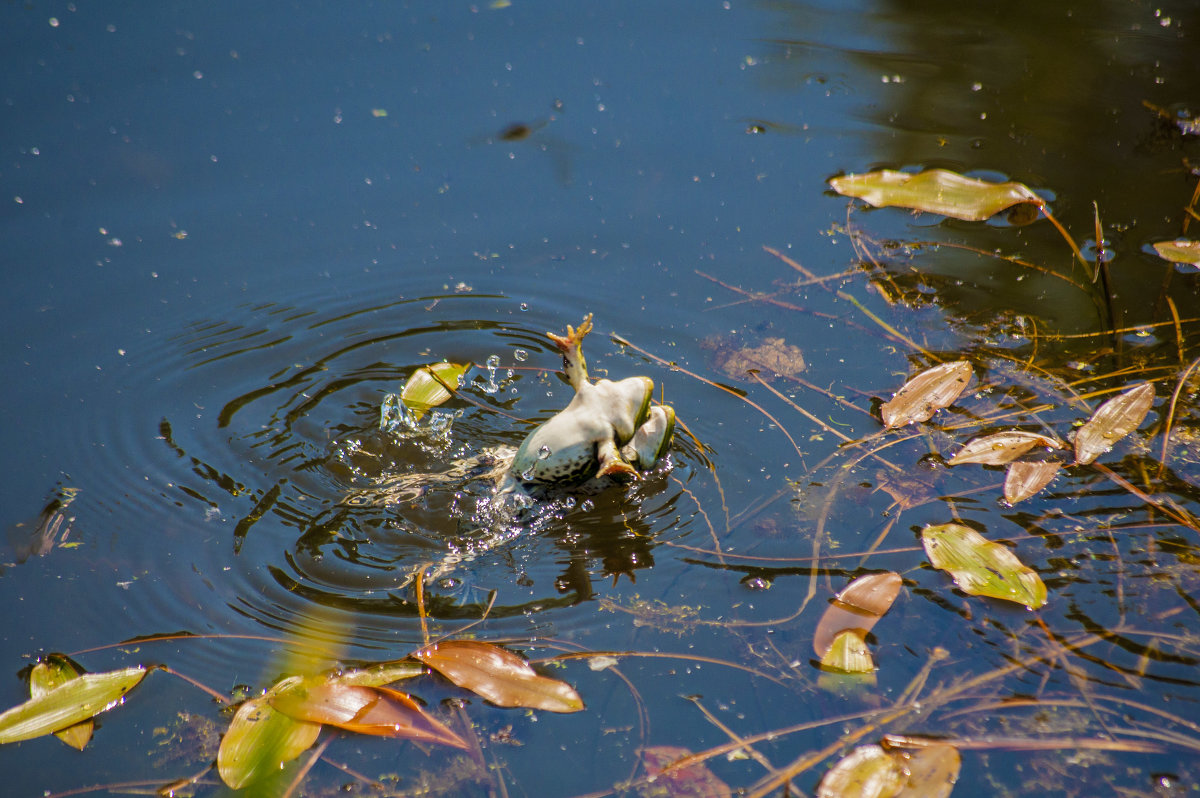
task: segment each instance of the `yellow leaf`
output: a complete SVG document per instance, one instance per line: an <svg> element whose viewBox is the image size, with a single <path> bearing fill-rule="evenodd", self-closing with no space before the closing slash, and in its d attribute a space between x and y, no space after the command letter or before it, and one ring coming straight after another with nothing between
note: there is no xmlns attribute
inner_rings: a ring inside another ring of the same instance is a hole
<svg viewBox="0 0 1200 798"><path fill-rule="evenodd" d="M836 193L861 199L876 207L895 206L936 213L967 221L981 221L1020 203L1044 204L1041 198L1025 185L1017 182L994 183L964 176L948 170L933 169L914 174L887 170L861 174L851 174L828 181Z"/></svg>

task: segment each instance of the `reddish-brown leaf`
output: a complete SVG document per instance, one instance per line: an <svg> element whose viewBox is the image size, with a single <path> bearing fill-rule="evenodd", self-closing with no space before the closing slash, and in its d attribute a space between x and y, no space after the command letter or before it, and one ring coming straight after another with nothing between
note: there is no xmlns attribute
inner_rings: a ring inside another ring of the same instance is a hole
<svg viewBox="0 0 1200 798"><path fill-rule="evenodd" d="M1061 448L1062 443L1054 438L1036 433L1014 430L985 436L971 440L947 462L952 466L964 464L1002 465L1010 462L1037 446L1053 449Z"/></svg>
<svg viewBox="0 0 1200 798"><path fill-rule="evenodd" d="M715 776L702 761L683 767L664 770L672 763L692 754L690 750L681 747L667 746L654 746L641 749L642 760L648 775L654 778L654 785L665 790L664 796L671 798L728 798L732 794L729 786Z"/></svg>
<svg viewBox="0 0 1200 798"><path fill-rule="evenodd" d="M888 611L898 594L902 584L902 577L894 571L867 575L855 580L833 599L818 624L813 640L814 650L818 657L825 657L838 633L850 629L859 630L864 638L882 615Z"/></svg>
<svg viewBox="0 0 1200 798"><path fill-rule="evenodd" d="M1051 481L1061 468L1061 463L1047 461L1045 462L1012 462L1007 471L1004 488L1005 499L1009 504L1013 504L1035 495Z"/></svg>
<svg viewBox="0 0 1200 798"><path fill-rule="evenodd" d="M332 725L357 733L439 743L465 749L465 741L428 713L405 693L388 688L358 685L311 679L298 679L280 684L267 695L272 708L294 719L307 722Z"/></svg>
<svg viewBox="0 0 1200 798"><path fill-rule="evenodd" d="M900 427L910 423L927 421L936 411L951 405L966 387L972 377L972 369L968 361L957 361L938 365L922 372L905 383L892 399L881 406L881 416L886 428Z"/></svg>
<svg viewBox="0 0 1200 798"><path fill-rule="evenodd" d="M1147 382L1136 385L1102 404L1085 424L1077 431L1075 440L1076 462L1080 464L1088 464L1111 449L1116 442L1140 426L1152 404L1155 394L1153 385Z"/></svg>
<svg viewBox="0 0 1200 798"><path fill-rule="evenodd" d="M576 691L565 682L538 674L524 658L495 645L479 641L461 640L447 640L422 649L414 653L414 657L440 673L456 685L472 691L496 705L507 707L523 707L564 713L580 711L584 708L583 701Z"/></svg>

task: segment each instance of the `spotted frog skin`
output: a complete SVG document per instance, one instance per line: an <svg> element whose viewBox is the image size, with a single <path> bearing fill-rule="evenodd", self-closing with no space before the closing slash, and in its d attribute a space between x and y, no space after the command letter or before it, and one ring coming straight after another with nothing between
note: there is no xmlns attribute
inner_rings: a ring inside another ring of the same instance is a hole
<svg viewBox="0 0 1200 798"><path fill-rule="evenodd" d="M592 317L590 313L577 328L567 326L566 335L546 333L562 353L564 374L576 392L568 406L532 431L517 450L505 481L509 489L577 485L597 477L612 476L636 477L639 471L652 468L668 448L674 431L675 417L673 409L664 405L651 406L654 383L649 377L631 377L616 382L607 379L591 382L581 346L583 339L592 329Z"/></svg>

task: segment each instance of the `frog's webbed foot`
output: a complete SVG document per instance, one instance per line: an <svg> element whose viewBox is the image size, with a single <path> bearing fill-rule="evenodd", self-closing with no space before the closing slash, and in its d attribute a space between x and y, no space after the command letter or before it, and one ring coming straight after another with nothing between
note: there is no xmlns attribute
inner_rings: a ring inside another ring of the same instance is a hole
<svg viewBox="0 0 1200 798"><path fill-rule="evenodd" d="M589 313L577 328L567 325L565 337L547 331L547 335L562 352L563 362L563 369L571 385L578 390L581 385L587 382L588 377L585 359L582 352L582 342L584 338L593 328L592 321L593 316Z"/></svg>
<svg viewBox="0 0 1200 798"><path fill-rule="evenodd" d="M597 454L599 462L599 469L596 473L596 477L621 475L636 478L640 475L637 469L623 458L614 441L609 441L599 444Z"/></svg>

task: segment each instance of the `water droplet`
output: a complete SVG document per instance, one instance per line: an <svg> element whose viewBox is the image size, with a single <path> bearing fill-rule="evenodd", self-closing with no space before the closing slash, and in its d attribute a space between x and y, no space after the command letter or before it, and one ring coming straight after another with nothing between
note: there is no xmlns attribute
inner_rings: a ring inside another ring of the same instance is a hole
<svg viewBox="0 0 1200 798"><path fill-rule="evenodd" d="M754 590L768 590L772 585L771 580L765 577L752 575L746 577L741 580L742 584L749 589Z"/></svg>
<svg viewBox="0 0 1200 798"><path fill-rule="evenodd" d="M539 448L538 455L538 460L543 461L550 457L551 453L552 453L550 447L544 445Z"/></svg>
<svg viewBox="0 0 1200 798"><path fill-rule="evenodd" d="M521 302L519 307L522 312L524 312L528 310L528 304L523 302Z"/></svg>
<svg viewBox="0 0 1200 798"><path fill-rule="evenodd" d="M514 359L518 362L522 362L526 361L528 357L528 351L519 348L514 351L513 355Z"/></svg>

